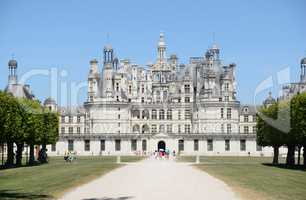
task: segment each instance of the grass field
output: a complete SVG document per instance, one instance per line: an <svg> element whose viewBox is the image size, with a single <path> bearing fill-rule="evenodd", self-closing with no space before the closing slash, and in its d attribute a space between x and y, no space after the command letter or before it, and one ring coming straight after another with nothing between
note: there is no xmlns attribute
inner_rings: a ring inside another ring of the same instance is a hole
<svg viewBox="0 0 306 200"><path fill-rule="evenodd" d="M51 157L49 163L44 165L28 167L0 170L0 199L52 199L59 196L69 189L89 181L114 169L121 166L120 164L116 164L116 157L110 156L106 156L104 157L79 157L74 163L65 163L62 157ZM143 157L127 156L129 157L122 156L120 161L129 162L134 162L144 158Z"/></svg>
<svg viewBox="0 0 306 200"><path fill-rule="evenodd" d="M288 169L281 166L278 167L264 164L262 163L271 163L272 158L258 157L200 157L201 164L195 165L196 167L224 181L225 182L245 199L250 200L248 199L256 200L260 199L265 200L306 200L306 171L299 169ZM179 158L179 161L195 162L195 157L193 156ZM284 158L280 160L284 163Z"/></svg>

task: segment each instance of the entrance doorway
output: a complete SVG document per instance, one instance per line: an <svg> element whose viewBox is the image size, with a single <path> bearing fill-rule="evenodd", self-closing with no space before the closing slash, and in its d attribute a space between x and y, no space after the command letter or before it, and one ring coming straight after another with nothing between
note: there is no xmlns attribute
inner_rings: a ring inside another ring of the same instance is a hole
<svg viewBox="0 0 306 200"><path fill-rule="evenodd" d="M166 143L163 141L159 141L157 147L158 147L157 150L159 151L161 149L165 151L166 149Z"/></svg>

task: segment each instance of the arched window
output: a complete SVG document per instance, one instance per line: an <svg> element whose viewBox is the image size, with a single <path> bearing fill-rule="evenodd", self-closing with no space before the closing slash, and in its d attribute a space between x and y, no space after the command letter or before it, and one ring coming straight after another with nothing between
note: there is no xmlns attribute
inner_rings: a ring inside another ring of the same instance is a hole
<svg viewBox="0 0 306 200"><path fill-rule="evenodd" d="M149 119L149 111L146 109L142 111L142 119Z"/></svg>
<svg viewBox="0 0 306 200"><path fill-rule="evenodd" d="M144 124L142 127L142 133L145 134L149 133L150 128L149 127L147 124Z"/></svg>
<svg viewBox="0 0 306 200"><path fill-rule="evenodd" d="M138 110L133 110L132 113L132 117L137 117L135 118L140 119L140 111Z"/></svg>
<svg viewBox="0 0 306 200"><path fill-rule="evenodd" d="M164 120L165 116L165 112L162 108L159 112L159 118L160 120Z"/></svg>
<svg viewBox="0 0 306 200"><path fill-rule="evenodd" d="M147 141L146 140L142 140L142 150L145 151L147 150Z"/></svg>

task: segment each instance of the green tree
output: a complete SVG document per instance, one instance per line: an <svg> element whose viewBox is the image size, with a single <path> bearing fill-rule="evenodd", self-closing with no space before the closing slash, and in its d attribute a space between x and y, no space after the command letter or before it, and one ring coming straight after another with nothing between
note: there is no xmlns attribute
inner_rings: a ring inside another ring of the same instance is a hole
<svg viewBox="0 0 306 200"><path fill-rule="evenodd" d="M300 93L302 94L298 94L292 98L291 103L291 111L292 115L291 116L292 124L292 128L296 135L298 146L300 147L302 146L304 150L303 154L304 162L303 164L306 169L306 154L305 150L306 146L306 93ZM300 154L298 159L300 160Z"/></svg>
<svg viewBox="0 0 306 200"><path fill-rule="evenodd" d="M13 166L14 164L14 143L16 139L20 139L21 137L19 134L21 133L22 125L22 110L16 98L11 95L4 92L0 91L0 139L2 143L6 143L7 145L7 156L6 165L9 166Z"/></svg>
<svg viewBox="0 0 306 200"><path fill-rule="evenodd" d="M279 151L279 147L283 145L284 143L284 136L282 131L281 131L270 122L272 120L277 120L278 114L278 105L279 104L275 103L267 107L261 107L258 114L257 121L257 143L262 146L269 146L273 147L274 154L272 163L274 164L278 164Z"/></svg>

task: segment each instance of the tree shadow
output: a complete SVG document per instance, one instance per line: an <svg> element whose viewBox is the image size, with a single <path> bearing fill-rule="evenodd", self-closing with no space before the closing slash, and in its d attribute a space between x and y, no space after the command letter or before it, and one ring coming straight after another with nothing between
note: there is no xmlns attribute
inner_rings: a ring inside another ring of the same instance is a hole
<svg viewBox="0 0 306 200"><path fill-rule="evenodd" d="M131 199L134 197L132 196L122 196L124 197L119 197L113 198L109 197L95 198L88 198L82 200L124 200Z"/></svg>
<svg viewBox="0 0 306 200"><path fill-rule="evenodd" d="M29 193L19 192L12 190L0 190L0 195L1 199L5 200L18 199L26 199L30 200L35 199L41 199L43 200L48 199L52 199L53 197L49 195L37 194Z"/></svg>
<svg viewBox="0 0 306 200"><path fill-rule="evenodd" d="M306 171L305 167L301 165L297 165L291 166L288 165L283 163L279 164L266 163L262 163L262 165L270 167L274 167L283 169L296 170L302 171Z"/></svg>

